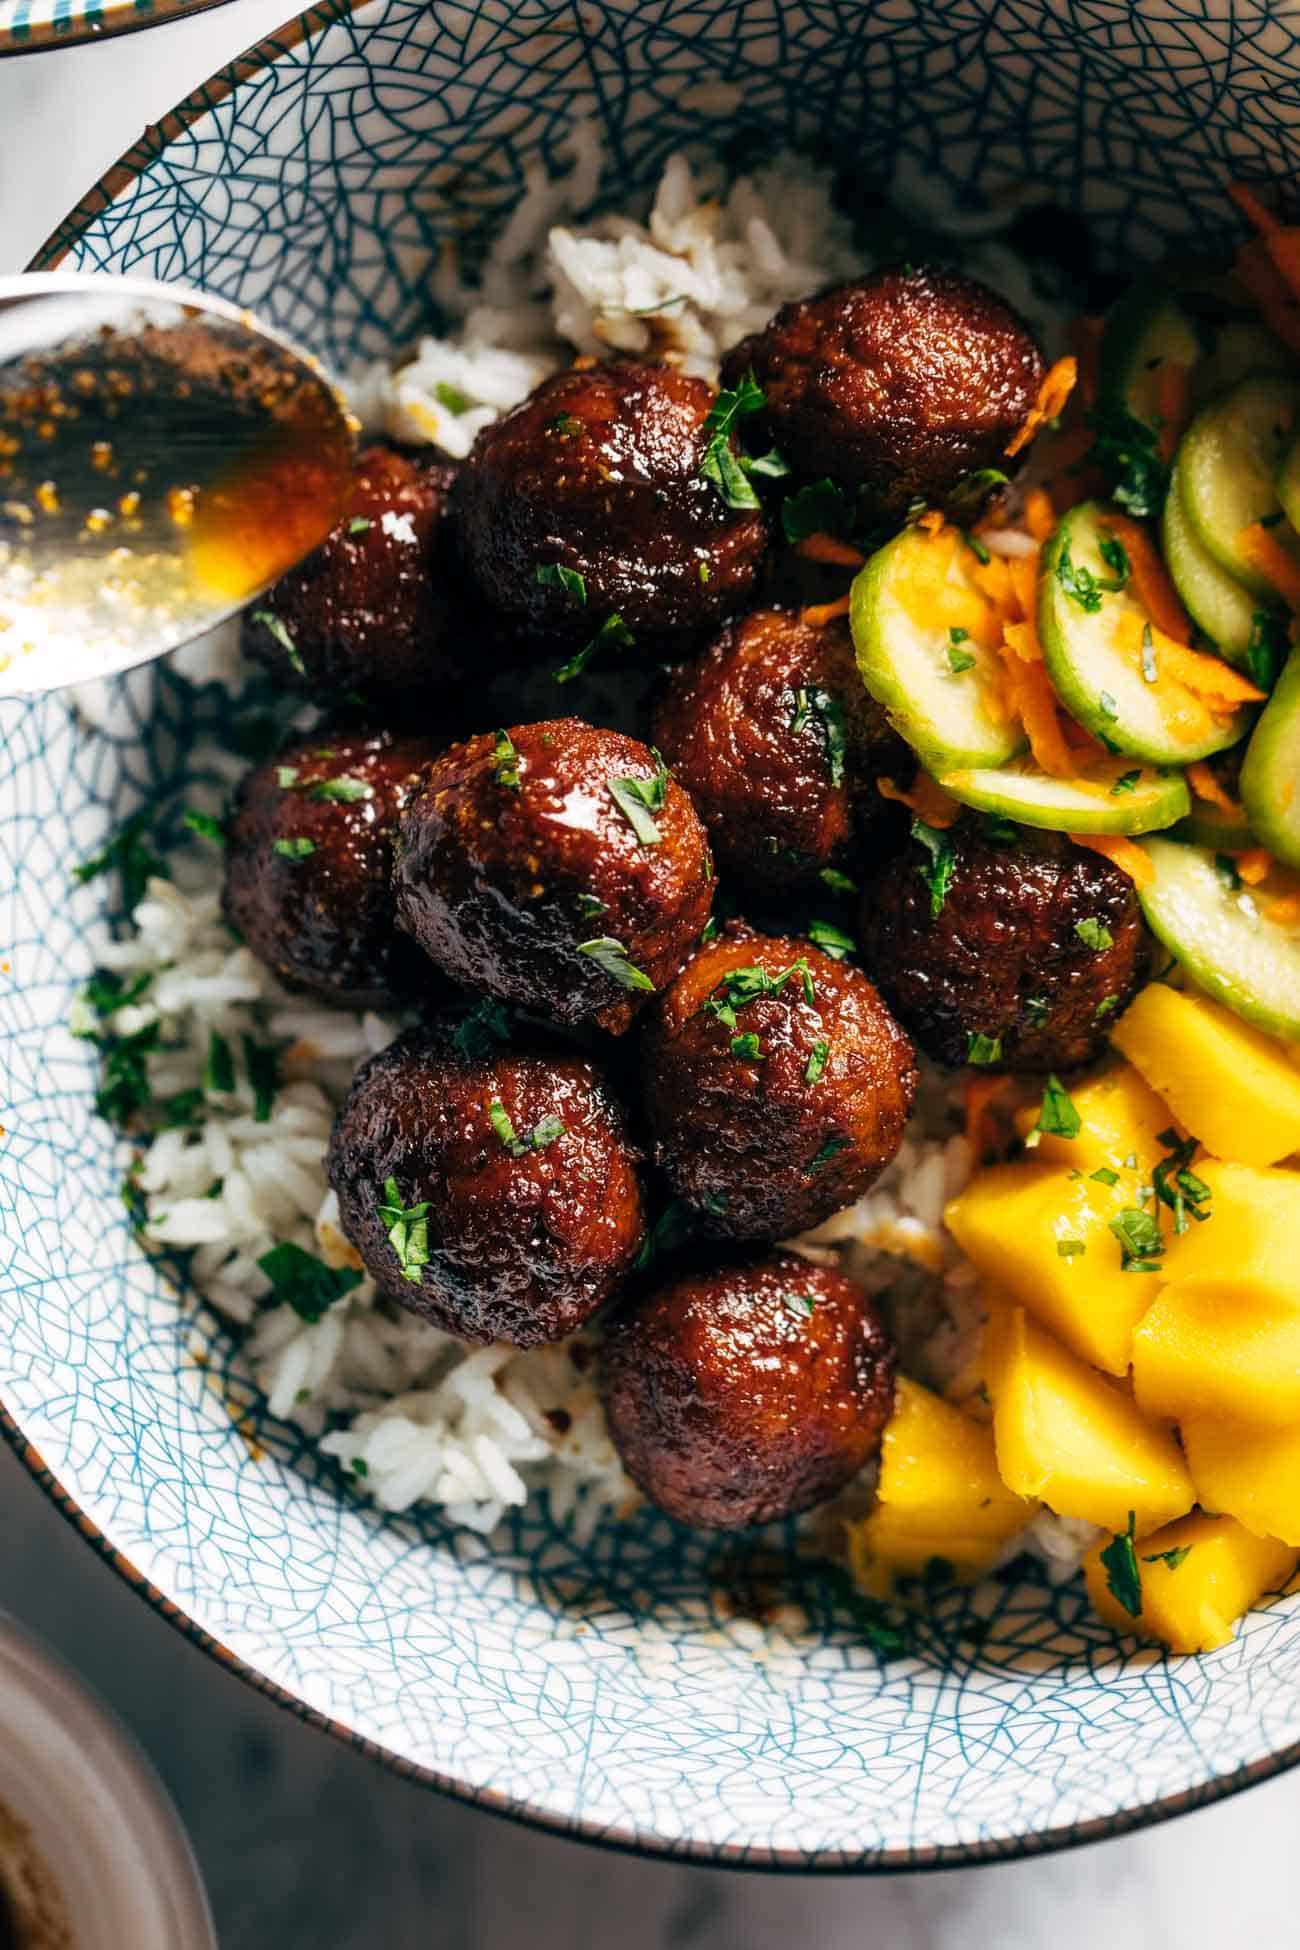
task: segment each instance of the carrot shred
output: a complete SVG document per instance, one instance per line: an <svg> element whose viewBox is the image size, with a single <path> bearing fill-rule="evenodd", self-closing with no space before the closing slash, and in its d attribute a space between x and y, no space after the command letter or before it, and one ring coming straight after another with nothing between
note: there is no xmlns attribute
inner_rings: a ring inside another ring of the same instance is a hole
<svg viewBox="0 0 1300 1950"><path fill-rule="evenodd" d="M1042 426L1060 415L1076 383L1078 375L1078 360L1071 355L1056 361L1048 370L1040 386L1035 404L1024 422L1003 451L1009 457L1013 457L1029 444Z"/></svg>
<svg viewBox="0 0 1300 1950"><path fill-rule="evenodd" d="M1032 622L1035 616L1039 565L1038 557L1011 558L1008 565L1011 583L1021 619Z"/></svg>
<svg viewBox="0 0 1300 1950"><path fill-rule="evenodd" d="M1270 330L1295 353L1300 355L1300 300L1277 268L1265 238L1257 236L1243 244L1236 253L1235 266L1237 277L1253 298Z"/></svg>
<svg viewBox="0 0 1300 1950"><path fill-rule="evenodd" d="M828 603L805 607L801 612L801 621L815 628L819 627L841 616L848 615L850 608L850 597L847 593L841 597Z"/></svg>
<svg viewBox="0 0 1300 1950"><path fill-rule="evenodd" d="M1300 565L1279 542L1272 532L1257 522L1250 525L1238 536L1238 544L1250 565L1269 581L1292 609L1300 609Z"/></svg>
<svg viewBox="0 0 1300 1950"><path fill-rule="evenodd" d="M928 510L917 519L916 526L926 533L932 535L938 535L943 529L945 525L943 514L937 510Z"/></svg>
<svg viewBox="0 0 1300 1950"><path fill-rule="evenodd" d="M984 1158L990 1135L987 1125L987 1113L994 1100L1008 1088L1011 1080L1007 1075L974 1074L966 1078L964 1107L965 1135L974 1161L979 1164Z"/></svg>
<svg viewBox="0 0 1300 1950"><path fill-rule="evenodd" d="M1121 543L1129 563L1131 593L1150 618L1154 626L1176 642L1188 644L1191 634L1190 620L1164 565L1146 529L1135 518L1107 511L1100 524L1108 534Z"/></svg>
<svg viewBox="0 0 1300 1950"><path fill-rule="evenodd" d="M905 791L889 777L877 778L877 789L882 797L905 806L922 822L937 829L945 829L954 824L962 809L927 772L919 769L911 786Z"/></svg>
<svg viewBox="0 0 1300 1950"><path fill-rule="evenodd" d="M1190 417L1191 399L1190 386L1191 368L1175 361L1165 361L1158 370L1156 385L1156 411L1159 417L1158 453L1165 462L1172 460L1176 447Z"/></svg>
<svg viewBox="0 0 1300 1950"><path fill-rule="evenodd" d="M795 546L796 552L806 558L817 562L852 568L860 567L866 559L858 549L834 536L822 531L817 531L802 538Z"/></svg>
<svg viewBox="0 0 1300 1950"><path fill-rule="evenodd" d="M1266 249L1278 276L1294 298L1300 298L1300 226L1286 223L1272 211L1244 184L1229 185L1228 194L1253 228Z"/></svg>
<svg viewBox="0 0 1300 1950"><path fill-rule="evenodd" d="M1148 856L1139 845L1127 837L1115 835L1070 833L1067 837L1075 844L1098 853L1107 858L1139 887L1149 884L1154 875L1154 868Z"/></svg>
<svg viewBox="0 0 1300 1950"><path fill-rule="evenodd" d="M1016 713L1024 727L1034 759L1043 771L1059 778L1071 778L1077 776L1077 768L1062 733L1057 698L1041 661L1027 664L1017 658L1007 666ZM1028 624L1008 628L1027 629Z"/></svg>
<svg viewBox="0 0 1300 1950"><path fill-rule="evenodd" d="M1237 816L1242 810L1240 804L1225 789L1211 768L1203 760L1189 764L1186 768L1185 775L1197 798L1216 806L1230 817Z"/></svg>
<svg viewBox="0 0 1300 1950"><path fill-rule="evenodd" d="M1024 513L1025 527L1033 539L1041 544L1047 540L1056 525L1056 515L1051 495L1044 487L1039 486L1030 490L1025 498Z"/></svg>
<svg viewBox="0 0 1300 1950"><path fill-rule="evenodd" d="M1268 904L1265 911L1268 919L1284 925L1293 923L1300 919L1300 893L1292 892Z"/></svg>
<svg viewBox="0 0 1300 1950"><path fill-rule="evenodd" d="M1281 219L1264 204L1247 185L1240 183L1229 183L1226 189L1230 199L1255 230L1263 237L1281 228Z"/></svg>
<svg viewBox="0 0 1300 1950"><path fill-rule="evenodd" d="M1247 885L1254 886L1261 884L1266 878L1272 866L1271 857L1265 848L1253 848L1234 856L1236 870L1241 880Z"/></svg>
<svg viewBox="0 0 1300 1950"><path fill-rule="evenodd" d="M1162 675L1171 677L1214 710L1228 713L1240 704L1263 701L1267 694L1216 656L1192 650L1159 633L1156 637L1156 650Z"/></svg>

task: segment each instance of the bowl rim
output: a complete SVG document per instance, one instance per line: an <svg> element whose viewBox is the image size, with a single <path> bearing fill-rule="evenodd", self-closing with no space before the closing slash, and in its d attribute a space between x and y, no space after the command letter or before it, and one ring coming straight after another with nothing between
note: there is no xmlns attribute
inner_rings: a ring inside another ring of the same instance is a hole
<svg viewBox="0 0 1300 1950"><path fill-rule="evenodd" d="M0 1434L64 1517L150 1608L228 1671L297 1718L366 1755L401 1778L532 1829L621 1853L715 1868L784 1874L864 1876L939 1871L1024 1860L1130 1834L1209 1806L1300 1767L1300 1741L1169 1795L1066 1825L970 1843L948 1843L859 1854L844 1849L817 1852L684 1840L563 1816L546 1807L417 1763L324 1713L244 1661L144 1576L76 1503L0 1399ZM179 136L246 81L313 36L343 22L372 0L318 0L225 65L143 132L138 141L100 176L32 256L28 271L55 269L90 225ZM225 0L192 0L195 7L225 4Z"/></svg>
<svg viewBox="0 0 1300 1950"><path fill-rule="evenodd" d="M10 26L0 30L0 60L72 46L92 45L169 24L230 3L230 0L148 0L148 13L141 11L142 0L100 0L92 16L87 0L82 0L82 5L73 17L60 24L46 7L17 32Z"/></svg>

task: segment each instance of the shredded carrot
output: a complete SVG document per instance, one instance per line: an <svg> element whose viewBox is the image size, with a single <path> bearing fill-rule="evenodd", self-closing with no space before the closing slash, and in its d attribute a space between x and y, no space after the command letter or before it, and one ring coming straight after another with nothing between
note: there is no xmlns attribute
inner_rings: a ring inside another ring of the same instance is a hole
<svg viewBox="0 0 1300 1950"><path fill-rule="evenodd" d="M991 555L987 563L977 563L969 571L972 580L1001 613L1005 613L1012 601L1012 586L1009 561L1005 558L997 555Z"/></svg>
<svg viewBox="0 0 1300 1950"><path fill-rule="evenodd" d="M1247 185L1239 183L1229 183L1227 187L1227 195L1250 224L1262 237L1282 227L1280 218L1265 205Z"/></svg>
<svg viewBox="0 0 1300 1950"><path fill-rule="evenodd" d="M1056 361L1048 370L1040 386L1036 401L1026 420L1003 451L1009 457L1013 457L1029 444L1042 426L1060 415L1076 383L1078 375L1078 360L1071 355Z"/></svg>
<svg viewBox="0 0 1300 1950"><path fill-rule="evenodd" d="M1075 844L1096 852L1107 858L1140 887L1149 884L1154 874L1154 869L1148 856L1138 844L1126 837L1114 835L1070 833L1067 837Z"/></svg>
<svg viewBox="0 0 1300 1950"><path fill-rule="evenodd" d="M1263 701L1267 694L1218 657L1191 650L1159 633L1155 640L1161 674L1172 678L1220 713L1229 712L1241 704Z"/></svg>
<svg viewBox="0 0 1300 1950"><path fill-rule="evenodd" d="M1007 1089L1011 1079L1005 1075L974 1074L968 1077L965 1084L965 1135L974 1161L978 1163L984 1158L990 1136L986 1122L987 1113L994 1100Z"/></svg>
<svg viewBox="0 0 1300 1950"><path fill-rule="evenodd" d="M1238 538L1238 544L1252 568L1268 580L1292 609L1300 609L1300 564L1281 544L1271 530L1257 522L1244 529Z"/></svg>
<svg viewBox="0 0 1300 1950"><path fill-rule="evenodd" d="M1231 818L1241 813L1241 806L1225 789L1211 768L1203 760L1187 765L1185 775L1196 797L1207 803L1215 805Z"/></svg>
<svg viewBox="0 0 1300 1950"><path fill-rule="evenodd" d="M1172 459L1178 442L1190 416L1191 400L1190 387L1191 367L1167 359L1157 371L1155 408L1159 419L1158 450L1161 458L1167 462Z"/></svg>
<svg viewBox="0 0 1300 1950"><path fill-rule="evenodd" d="M926 824L937 829L944 829L954 824L962 809L925 771L919 769L911 787L906 790L900 788L888 777L877 778L877 789L882 797L905 806Z"/></svg>
<svg viewBox="0 0 1300 1950"><path fill-rule="evenodd" d="M1129 563L1131 593L1150 618L1154 626L1176 642L1188 644L1191 636L1190 620L1147 530L1134 518L1107 511L1100 524L1108 534L1121 543Z"/></svg>
<svg viewBox="0 0 1300 1950"><path fill-rule="evenodd" d="M1285 223L1274 213L1245 185L1229 185L1229 195L1259 235L1281 280L1294 297L1300 297L1300 226Z"/></svg>
<svg viewBox="0 0 1300 1950"><path fill-rule="evenodd" d="M1300 354L1300 303L1274 262L1265 238L1259 237L1248 241L1239 248L1234 262L1237 277L1253 298L1270 330L1295 353Z"/></svg>
<svg viewBox="0 0 1300 1950"><path fill-rule="evenodd" d="M1300 920L1300 893L1292 892L1268 904L1265 911L1268 919L1280 924L1288 925Z"/></svg>
<svg viewBox="0 0 1300 1950"><path fill-rule="evenodd" d="M1271 857L1265 848L1252 848L1235 856L1236 871L1243 882L1251 886L1259 885L1265 880L1272 866Z"/></svg>
<svg viewBox="0 0 1300 1950"><path fill-rule="evenodd" d="M850 608L850 597L847 593L834 601L823 604L808 606L801 611L801 621L813 627L820 627L838 617L848 615Z"/></svg>
<svg viewBox="0 0 1300 1950"><path fill-rule="evenodd" d="M1040 486L1030 490L1025 498L1024 513L1025 527L1034 540L1041 544L1048 539L1056 524L1056 515L1052 499L1046 489Z"/></svg>
<svg viewBox="0 0 1300 1950"><path fill-rule="evenodd" d="M1041 661L1024 663L1013 650L1011 657L1004 657L1012 703L1025 731L1034 758L1043 771L1060 778L1073 778L1078 771L1062 732L1057 698ZM1029 625L1009 625L1008 633L1027 629Z"/></svg>
<svg viewBox="0 0 1300 1950"><path fill-rule="evenodd" d="M851 545L825 532L817 531L802 538L795 546L797 553L806 558L817 562L852 568L860 567L866 559L862 553Z"/></svg>
<svg viewBox="0 0 1300 1950"><path fill-rule="evenodd" d="M945 525L942 513L936 510L927 510L917 521L916 526L927 534L936 535L942 531Z"/></svg>
<svg viewBox="0 0 1300 1950"><path fill-rule="evenodd" d="M1037 604L1037 588L1039 576L1039 557L1012 558L1008 564L1011 582L1020 616L1023 620L1030 621L1035 617Z"/></svg>

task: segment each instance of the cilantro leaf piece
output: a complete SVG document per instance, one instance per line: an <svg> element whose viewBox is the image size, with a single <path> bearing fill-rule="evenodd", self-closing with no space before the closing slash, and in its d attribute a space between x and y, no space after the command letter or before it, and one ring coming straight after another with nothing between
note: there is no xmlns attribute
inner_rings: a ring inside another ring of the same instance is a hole
<svg viewBox="0 0 1300 1950"><path fill-rule="evenodd" d="M1108 1589L1123 1609L1133 1618L1138 1618L1142 1609L1141 1577L1135 1546L1135 1513L1130 1511L1126 1533L1114 1536L1112 1542L1100 1554L1100 1562L1105 1569Z"/></svg>
<svg viewBox="0 0 1300 1950"><path fill-rule="evenodd" d="M780 1299L783 1306L800 1320L805 1321L811 1318L815 1312L816 1302L815 1297L810 1294L781 1293Z"/></svg>
<svg viewBox="0 0 1300 1950"><path fill-rule="evenodd" d="M1169 468L1159 455L1159 431L1120 408L1110 407L1092 414L1095 442L1088 457L1109 479L1112 499L1132 515L1142 518L1160 514L1168 491Z"/></svg>
<svg viewBox="0 0 1300 1950"><path fill-rule="evenodd" d="M152 822L151 813L145 810L128 819L109 840L101 852L73 868L74 878L81 884L86 884L111 871L117 871L120 876L123 904L133 909L143 897L149 878L167 876L163 862L150 849L144 837Z"/></svg>
<svg viewBox="0 0 1300 1950"><path fill-rule="evenodd" d="M452 1045L461 1056L470 1061L481 1060L493 1054L498 1045L507 1041L511 1032L506 1010L497 1002L486 997L465 1015L451 1034Z"/></svg>
<svg viewBox="0 0 1300 1950"><path fill-rule="evenodd" d="M583 673L593 658L603 649L625 649L633 647L637 639L616 611L605 618L592 638L565 664L552 674L556 683L568 683Z"/></svg>
<svg viewBox="0 0 1300 1950"><path fill-rule="evenodd" d="M1252 615L1251 630L1246 652L1247 667L1252 680L1260 688L1271 692L1286 654L1286 628L1283 619L1276 614L1259 610Z"/></svg>
<svg viewBox="0 0 1300 1950"><path fill-rule="evenodd" d="M985 1066L999 1063L1002 1058L1002 1037L989 1036L982 1032L967 1032L967 1063L977 1066Z"/></svg>
<svg viewBox="0 0 1300 1950"><path fill-rule="evenodd" d="M810 1085L817 1083L824 1075L829 1057L830 1047L826 1040L817 1040L808 1058L804 1073L804 1082Z"/></svg>
<svg viewBox="0 0 1300 1950"><path fill-rule="evenodd" d="M620 811L632 827L640 844L644 847L661 843L662 833L652 814L663 809L669 777L668 769L659 754L655 753L658 769L650 780L630 776L609 780L608 789Z"/></svg>
<svg viewBox="0 0 1300 1950"><path fill-rule="evenodd" d="M278 856L293 860L300 860L311 856L316 850L315 841L305 837L279 837L273 842L272 851Z"/></svg>
<svg viewBox="0 0 1300 1950"><path fill-rule="evenodd" d="M226 835L224 823L221 819L196 809L189 808L184 811L181 822L183 827L199 836L219 846L226 845Z"/></svg>
<svg viewBox="0 0 1300 1950"><path fill-rule="evenodd" d="M841 1137L832 1137L824 1143L806 1168L808 1174L814 1173L831 1161L849 1146L849 1139Z"/></svg>
<svg viewBox="0 0 1300 1950"><path fill-rule="evenodd" d="M955 872L955 853L951 840L943 830L934 828L918 818L913 818L910 833L927 851L930 856L928 864L921 864L917 869L930 891L930 917L936 919L942 910Z"/></svg>
<svg viewBox="0 0 1300 1950"><path fill-rule="evenodd" d="M233 1056L228 1041L214 1029L210 1031L208 1050L203 1073L203 1086L206 1091L217 1093L228 1093L233 1091L235 1086L235 1074Z"/></svg>
<svg viewBox="0 0 1300 1950"><path fill-rule="evenodd" d="M848 502L841 489L827 477L819 481L802 487L785 498L781 512L782 529L786 540L793 545L813 534L824 533L843 539L848 537L851 526L851 515Z"/></svg>
<svg viewBox="0 0 1300 1950"><path fill-rule="evenodd" d="M351 804L366 801L373 797L373 788L367 781L346 775L340 775L311 785L306 795L309 800L328 803Z"/></svg>
<svg viewBox="0 0 1300 1950"><path fill-rule="evenodd" d="M1068 1140L1076 1139L1082 1127L1082 1119L1067 1091L1055 1074L1050 1074L1044 1089L1038 1118L1035 1127L1036 1131Z"/></svg>
<svg viewBox="0 0 1300 1950"><path fill-rule="evenodd" d="M282 1242L260 1256L256 1264L271 1283L275 1302L289 1306L306 1322L315 1325L338 1300L361 1284L362 1274L350 1268L334 1269L293 1242Z"/></svg>
<svg viewBox="0 0 1300 1950"><path fill-rule="evenodd" d="M520 786L520 775L518 767L518 753L505 729L498 729L495 734L495 741L490 761L496 783L504 789L518 790Z"/></svg>
<svg viewBox="0 0 1300 1950"><path fill-rule="evenodd" d="M562 564L538 564L534 571L534 580L539 586L561 588L579 607L586 607L588 599L585 579L581 574Z"/></svg>
<svg viewBox="0 0 1300 1950"><path fill-rule="evenodd" d="M279 1049L274 1045L261 1045L251 1035L243 1034L241 1044L245 1066L254 1097L254 1121L263 1124L270 1120L275 1096L280 1084L279 1065Z"/></svg>
<svg viewBox="0 0 1300 1950"><path fill-rule="evenodd" d="M1067 1236L1063 1236L1057 1239L1056 1248L1058 1257L1065 1258L1084 1255L1086 1251L1086 1243L1078 1238Z"/></svg>
<svg viewBox="0 0 1300 1950"><path fill-rule="evenodd" d="M1141 769L1136 769L1125 772L1116 779L1110 790L1110 796L1122 796L1134 792L1141 779Z"/></svg>
<svg viewBox="0 0 1300 1950"><path fill-rule="evenodd" d="M856 943L852 937L831 923L820 920L812 920L807 931L809 940L824 953L836 960L841 960L856 953Z"/></svg>
<svg viewBox="0 0 1300 1950"><path fill-rule="evenodd" d="M1109 1228L1120 1244L1122 1270L1126 1272L1156 1272L1160 1270L1159 1262L1165 1248L1157 1221L1153 1216L1137 1208L1127 1208L1108 1221Z"/></svg>
<svg viewBox="0 0 1300 1950"><path fill-rule="evenodd" d="M355 536L367 532L373 525L372 519L364 516L354 516L348 521L347 532L349 536Z"/></svg>
<svg viewBox="0 0 1300 1950"><path fill-rule="evenodd" d="M390 1176L385 1182L378 1212L397 1258L401 1275L408 1283L419 1284L422 1270L429 1260L427 1216L430 1208L428 1200L409 1207L403 1205L395 1178Z"/></svg>
<svg viewBox="0 0 1300 1950"><path fill-rule="evenodd" d="M292 667L299 675L307 676L305 664L291 634L282 619L268 609L252 612L250 620L254 623L260 624L285 651Z"/></svg>
<svg viewBox="0 0 1300 1950"><path fill-rule="evenodd" d="M432 390L437 401L454 415L458 416L470 411L474 403L470 396L448 381L440 380L435 383Z"/></svg>
<svg viewBox="0 0 1300 1950"><path fill-rule="evenodd" d="M1163 1563L1172 1572L1177 1570L1191 1553L1194 1545L1186 1545L1143 1556L1143 1563Z"/></svg>
<svg viewBox="0 0 1300 1950"><path fill-rule="evenodd" d="M720 390L701 428L706 442L700 465L700 477L712 486L729 508L756 509L762 505L730 443L731 435L738 420L763 410L767 397L750 370L735 389Z"/></svg>
<svg viewBox="0 0 1300 1950"><path fill-rule="evenodd" d="M852 894L858 891L857 884L850 875L832 867L827 867L820 870L819 877L824 885L831 891L840 894Z"/></svg>
<svg viewBox="0 0 1300 1950"><path fill-rule="evenodd" d="M616 938L604 936L577 945L577 952L593 960L604 972L630 991L653 993L654 985L650 978L630 961L625 948Z"/></svg>
<svg viewBox="0 0 1300 1950"><path fill-rule="evenodd" d="M1113 946L1113 936L1104 923L1093 917L1088 917L1075 924L1075 933L1085 946L1098 953L1103 952Z"/></svg>
<svg viewBox="0 0 1300 1950"><path fill-rule="evenodd" d="M731 1053L739 1058L755 1061L763 1060L763 1052L760 1038L756 1032L745 1032L732 1038L730 1044Z"/></svg>

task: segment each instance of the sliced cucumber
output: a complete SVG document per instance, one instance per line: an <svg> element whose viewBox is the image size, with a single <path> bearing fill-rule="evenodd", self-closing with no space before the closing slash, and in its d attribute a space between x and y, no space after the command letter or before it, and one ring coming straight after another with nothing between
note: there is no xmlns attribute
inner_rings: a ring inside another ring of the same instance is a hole
<svg viewBox="0 0 1300 1950"><path fill-rule="evenodd" d="M1200 406L1246 377L1258 374L1288 374L1294 372L1294 361L1279 340L1263 326L1254 321L1235 319L1215 326L1213 351L1196 367L1192 384L1195 403Z"/></svg>
<svg viewBox="0 0 1300 1950"><path fill-rule="evenodd" d="M1191 796L1181 773L1137 765L1120 757L1096 761L1073 779L1059 779L1041 771L1031 758L1023 757L1000 769L958 771L941 777L940 786L961 803L1027 825L1056 831L1140 835L1166 828L1188 815Z"/></svg>
<svg viewBox="0 0 1300 1950"><path fill-rule="evenodd" d="M1288 446L1279 466L1276 479L1276 487L1279 500L1287 519L1293 528L1300 528L1300 437Z"/></svg>
<svg viewBox="0 0 1300 1950"><path fill-rule="evenodd" d="M1300 648L1292 649L1269 700L1255 726L1241 766L1239 785L1243 809L1259 842L1284 865L1300 869Z"/></svg>
<svg viewBox="0 0 1300 1950"><path fill-rule="evenodd" d="M1266 599L1276 594L1247 558L1239 542L1244 529L1282 512L1275 478L1281 458L1290 444L1300 400L1300 384L1286 376L1259 375L1242 380L1198 413L1178 446L1177 464L1184 511L1199 542L1231 577ZM1289 547L1300 548L1295 532L1279 528L1276 537Z"/></svg>
<svg viewBox="0 0 1300 1950"><path fill-rule="evenodd" d="M1098 400L1103 409L1116 406L1157 431L1161 423L1160 398L1164 370L1171 364L1191 370L1203 359L1204 344L1195 324L1173 293L1136 286L1108 314L1101 344L1098 368Z"/></svg>
<svg viewBox="0 0 1300 1950"><path fill-rule="evenodd" d="M1250 1022L1280 1036L1300 1039L1300 930L1269 920L1257 891L1232 884L1231 877L1220 870L1211 851L1160 837L1141 841L1155 871L1150 882L1138 892L1148 926L1200 987Z"/></svg>
<svg viewBox="0 0 1300 1950"><path fill-rule="evenodd" d="M1104 504L1089 501L1068 512L1044 548L1037 625L1049 676L1065 708L1110 750L1128 753L1160 765L1180 766L1232 745L1242 734L1245 719L1240 711L1225 719L1208 720L1191 692L1176 681L1160 677L1148 682L1133 646L1148 618L1127 587L1115 589L1116 569L1102 556ZM1188 722L1205 724L1195 737L1184 736ZM1081 600L1091 588L1090 607Z"/></svg>
<svg viewBox="0 0 1300 1950"><path fill-rule="evenodd" d="M866 688L884 706L890 720L935 777L949 770L998 766L1024 746L1019 725L1008 722L1001 708L1000 660L995 650L983 648L967 625L953 619L966 615L968 624L989 607L969 575L977 560L964 545L953 551L941 580L934 567L951 549L951 531L937 537L909 526L871 557L852 585L850 622L860 671Z"/></svg>
<svg viewBox="0 0 1300 1950"><path fill-rule="evenodd" d="M1167 567L1189 615L1225 659L1238 667L1246 666L1261 600L1230 574L1200 542L1185 512L1179 469L1176 460L1162 520L1162 546Z"/></svg>

